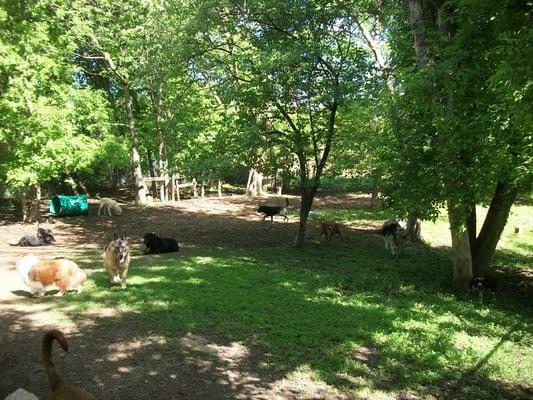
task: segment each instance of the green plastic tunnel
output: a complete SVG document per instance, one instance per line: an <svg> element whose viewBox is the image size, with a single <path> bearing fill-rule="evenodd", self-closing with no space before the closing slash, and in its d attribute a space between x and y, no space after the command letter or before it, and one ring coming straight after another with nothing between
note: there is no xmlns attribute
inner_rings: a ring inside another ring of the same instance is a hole
<svg viewBox="0 0 533 400"><path fill-rule="evenodd" d="M53 196L49 203L50 214L53 216L72 216L89 215L89 208L86 194L82 194L80 195L71 196L61 195L57 195Z"/></svg>

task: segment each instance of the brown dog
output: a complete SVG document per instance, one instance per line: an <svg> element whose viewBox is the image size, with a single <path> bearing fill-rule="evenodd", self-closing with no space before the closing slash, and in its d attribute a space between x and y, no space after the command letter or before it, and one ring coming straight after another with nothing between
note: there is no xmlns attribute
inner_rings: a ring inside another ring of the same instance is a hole
<svg viewBox="0 0 533 400"><path fill-rule="evenodd" d="M110 283L112 284L120 282L122 288L126 289L126 281L130 260L130 252L128 242L123 234L120 238L114 233L114 239L104 247L103 262L109 277Z"/></svg>
<svg viewBox="0 0 533 400"><path fill-rule="evenodd" d="M37 297L44 296L48 287L57 287L59 291L56 296L61 296L70 290L77 290L79 294L82 290L82 284L86 281L87 277L86 273L82 270L72 261L65 259L58 259L40 260L37 256L30 255L22 258L17 262L17 269L24 283L29 287L32 294Z"/></svg>
<svg viewBox="0 0 533 400"><path fill-rule="evenodd" d="M336 234L340 237L341 240L343 240L341 233L337 224L323 223L320 226L320 236L324 235L326 239L326 240L330 241L332 236Z"/></svg>
<svg viewBox="0 0 533 400"><path fill-rule="evenodd" d="M43 363L47 374L50 386L50 394L47 400L66 400L70 399L83 400L96 400L96 398L82 389L66 384L60 376L51 359L51 353L53 340L56 339L66 353L68 350L68 344L63 334L58 330L50 330L44 336L42 346Z"/></svg>

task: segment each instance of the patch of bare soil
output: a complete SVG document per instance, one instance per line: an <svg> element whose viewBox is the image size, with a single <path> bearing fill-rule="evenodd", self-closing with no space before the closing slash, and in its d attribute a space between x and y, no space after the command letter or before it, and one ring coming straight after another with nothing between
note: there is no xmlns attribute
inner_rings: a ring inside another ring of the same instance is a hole
<svg viewBox="0 0 533 400"><path fill-rule="evenodd" d="M183 253L192 248L244 248L292 243L297 225L294 212L299 206L298 198L290 197L292 217L286 224L281 217L275 217L274 223L266 222L255 211L260 203L283 204L285 200L278 198L252 199L241 196L228 196L221 198L192 199L180 202L139 207L123 202L123 216L98 216L96 200L91 201L89 217L50 218L43 226L52 228L57 240L57 245L34 248L12 246L23 234L35 234L35 226L18 223L11 204L5 201L0 206L0 400L20 386L45 399L49 384L41 365L40 344L45 329L58 328L65 332L70 343L69 354L55 348L53 357L63 376L69 382L82 387L103 399L345 399L341 394L304 376L289 381L282 376L265 376L258 367L258 361L269 357L259 349L249 348L240 343L228 343L216 337L203 337L192 334L173 337L161 337L151 332L149 327L140 326L137 318L122 313L119 320L113 310L97 308L71 319L54 310L54 297L49 296L39 299L30 298L15 269L16 260L27 253L46 257L80 257L95 261L99 259L101 248L117 233L123 233L130 237L134 255L139 253L143 234L151 231L163 237L175 237L180 243ZM368 199L363 197L319 198L313 207L355 207L368 206ZM342 231L346 241L329 245L345 245L358 232L346 228ZM319 240L317 227L312 225L307 229L310 240ZM367 240L376 240L369 235Z"/></svg>

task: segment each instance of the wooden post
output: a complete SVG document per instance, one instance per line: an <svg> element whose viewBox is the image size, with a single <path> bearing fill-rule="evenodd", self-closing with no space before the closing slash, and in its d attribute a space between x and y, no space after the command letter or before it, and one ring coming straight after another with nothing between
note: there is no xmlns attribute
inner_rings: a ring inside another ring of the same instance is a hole
<svg viewBox="0 0 533 400"><path fill-rule="evenodd" d="M157 182L159 183L159 193L160 201L163 202L164 202L164 181L159 180L161 181Z"/></svg>
<svg viewBox="0 0 533 400"><path fill-rule="evenodd" d="M164 179L164 195L165 201L168 201L169 199L169 175L166 173L165 172Z"/></svg>
<svg viewBox="0 0 533 400"><path fill-rule="evenodd" d="M278 186L277 189L277 195L280 196L282 195L282 186Z"/></svg>
<svg viewBox="0 0 533 400"><path fill-rule="evenodd" d="M194 177L192 182L193 184L193 194L194 198L197 198L198 197L197 190L197 183L195 178Z"/></svg>
<svg viewBox="0 0 533 400"><path fill-rule="evenodd" d="M174 173L171 177L171 183L170 181L171 191L171 201L174 201L175 199L175 175Z"/></svg>
<svg viewBox="0 0 533 400"><path fill-rule="evenodd" d="M205 195L205 190L204 185L205 187L205 181L202 181L201 188L201 198L204 199Z"/></svg>
<svg viewBox="0 0 533 400"><path fill-rule="evenodd" d="M219 178L218 180L218 197L221 198L222 196L222 182Z"/></svg>

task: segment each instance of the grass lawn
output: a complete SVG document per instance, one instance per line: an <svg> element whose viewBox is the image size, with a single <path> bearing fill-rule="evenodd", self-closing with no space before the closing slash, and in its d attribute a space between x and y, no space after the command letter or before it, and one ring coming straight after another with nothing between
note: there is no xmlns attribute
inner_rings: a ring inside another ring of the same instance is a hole
<svg viewBox="0 0 533 400"><path fill-rule="evenodd" d="M193 249L174 256L137 258L132 265L127 290L109 289L104 274L99 271L91 276L83 294L59 301L66 316L73 317L88 309L113 308L127 314L152 334L171 339L188 332L240 343L256 350L255 373L261 377L279 376L291 380L303 374L313 381L322 382L334 390L367 398L393 398L415 394L421 397L478 399L527 397L533 380L533 349L531 292L503 290L480 306L476 297L457 299L451 291L451 262L449 256L447 223L444 218L424 225L424 236L429 246L405 244L395 258L385 253L380 237L361 233L362 242L312 242L300 252L288 246L248 249ZM516 206L495 259L499 271L513 272L529 268L525 275L531 277L533 241L533 207ZM335 221L351 226L386 219L386 211L327 209L312 214L312 219ZM519 236L511 232L517 222L529 226L529 231ZM168 341L168 352L178 351L176 342ZM108 323L121 324L120 318Z"/></svg>

